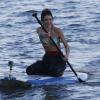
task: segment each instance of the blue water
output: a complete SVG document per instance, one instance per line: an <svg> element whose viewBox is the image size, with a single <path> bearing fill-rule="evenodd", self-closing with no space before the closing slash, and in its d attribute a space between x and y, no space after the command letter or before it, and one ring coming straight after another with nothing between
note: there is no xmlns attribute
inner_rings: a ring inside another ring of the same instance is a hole
<svg viewBox="0 0 100 100"><path fill-rule="evenodd" d="M91 82L92 85L81 84L77 84L61 86L49 86L33 87L32 89L24 91L19 91L11 93L5 93L1 91L0 92L0 100L54 100L100 100L100 1L98 0L0 0L0 76L1 78L5 76L9 75L9 68L7 64L9 60L10 60L14 61L13 72L12 71L13 76L15 76L19 78L24 78L22 77L26 76L25 71L26 67L34 62L39 59L41 59L44 53L43 48L36 33L36 28L39 26L34 18L31 17L33 11L37 11L38 13L38 17L40 17L40 13L43 8L49 8L52 10L54 17L54 24L62 29L64 33L66 39L67 39L70 46L70 55L69 60L72 65L76 71L80 71L83 72L88 73L89 77L87 81ZM70 70L69 68L66 70Z"/></svg>

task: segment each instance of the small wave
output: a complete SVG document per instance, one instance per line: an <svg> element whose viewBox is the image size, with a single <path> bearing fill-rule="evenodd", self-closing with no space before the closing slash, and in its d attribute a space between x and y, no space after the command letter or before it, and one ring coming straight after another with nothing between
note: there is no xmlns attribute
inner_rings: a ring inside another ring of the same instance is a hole
<svg viewBox="0 0 100 100"><path fill-rule="evenodd" d="M32 16L33 13L38 12L34 10L29 10L27 11L21 12L17 14L17 17L22 16Z"/></svg>
<svg viewBox="0 0 100 100"><path fill-rule="evenodd" d="M79 24L70 24L69 27L83 27L85 25Z"/></svg>

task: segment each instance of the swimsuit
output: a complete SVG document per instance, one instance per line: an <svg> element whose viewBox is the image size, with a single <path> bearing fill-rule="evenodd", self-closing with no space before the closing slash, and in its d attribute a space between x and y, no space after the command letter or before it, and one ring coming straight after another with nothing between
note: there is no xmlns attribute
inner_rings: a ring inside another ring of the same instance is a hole
<svg viewBox="0 0 100 100"><path fill-rule="evenodd" d="M40 40L44 46L51 46L49 45L55 46L50 39L51 38L49 38L45 36L39 35ZM57 47L60 43L60 38L53 35L52 37L53 41L57 44Z"/></svg>

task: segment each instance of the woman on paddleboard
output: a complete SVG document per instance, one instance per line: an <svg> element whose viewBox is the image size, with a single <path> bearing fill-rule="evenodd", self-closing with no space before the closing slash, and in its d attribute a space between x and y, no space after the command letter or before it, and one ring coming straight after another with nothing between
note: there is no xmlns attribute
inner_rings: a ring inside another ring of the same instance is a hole
<svg viewBox="0 0 100 100"><path fill-rule="evenodd" d="M47 32L44 31L42 27L38 27L37 30L37 32L39 36L41 42L43 46L45 51L45 55L44 55L42 60L40 61L38 61L34 63L28 67L27 66L26 73L29 75L46 75L53 76L57 77L55 76L59 76L63 75L63 73L66 68L66 62L68 58L69 52L69 47L67 41L66 41L62 32L61 29L55 26L54 27L53 21L53 17L51 11L48 9L44 9L41 14L41 21L43 25ZM51 37L58 47L60 50L60 42L62 42L65 48L65 56L63 59L61 56L53 42L51 41L50 37Z"/></svg>

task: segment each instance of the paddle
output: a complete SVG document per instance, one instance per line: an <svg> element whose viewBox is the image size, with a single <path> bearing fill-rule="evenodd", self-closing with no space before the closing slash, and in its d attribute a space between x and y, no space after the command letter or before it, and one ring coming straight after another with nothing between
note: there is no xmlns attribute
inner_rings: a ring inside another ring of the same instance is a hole
<svg viewBox="0 0 100 100"><path fill-rule="evenodd" d="M78 76L78 75L71 65L67 59L67 63L77 78L79 82L85 82L80 78ZM38 13L33 13L32 16L36 18L37 22L41 25L42 29L47 33L48 33L46 29L44 27L40 20L38 19L37 14ZM63 59L64 57L64 56L60 49L59 48L54 41L50 35L50 39L56 47L62 57Z"/></svg>

